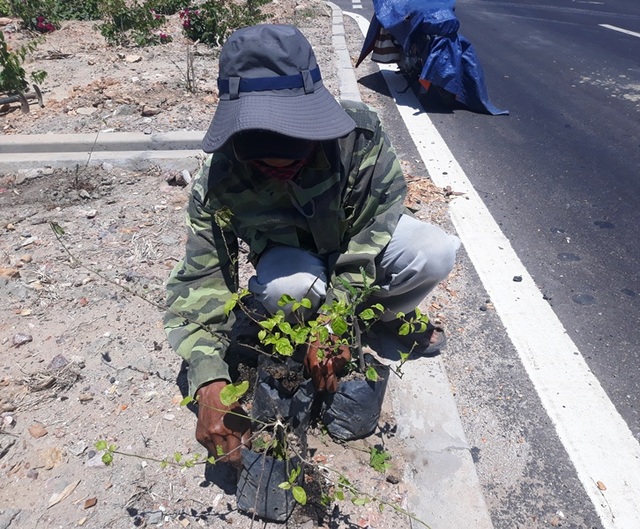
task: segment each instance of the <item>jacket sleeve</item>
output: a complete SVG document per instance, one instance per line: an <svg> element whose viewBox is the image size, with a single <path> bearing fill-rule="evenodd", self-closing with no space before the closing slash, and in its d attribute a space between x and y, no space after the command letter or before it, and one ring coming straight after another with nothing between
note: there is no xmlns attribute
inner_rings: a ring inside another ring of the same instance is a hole
<svg viewBox="0 0 640 529"><path fill-rule="evenodd" d="M187 219L188 234L185 257L173 269L167 282L167 311L164 318L164 326L170 345L189 365L188 374L189 394L193 396L199 387L207 382L218 379L230 380L228 368L224 358L229 342L226 334L233 324L233 315L228 318L224 315L224 304L238 288L238 271L237 266L238 244L237 239L226 223L224 211L214 210L206 201L209 164L205 164L195 181L188 208Z"/></svg>
<svg viewBox="0 0 640 529"><path fill-rule="evenodd" d="M367 133L362 134L363 138L354 140L351 172L345 195L344 205L347 216L348 228L345 235L346 249L337 256L330 281L331 287L327 298L329 302L335 299L347 301L347 293L340 280L344 280L356 288L364 286L363 269L368 285L374 284L376 280L376 259L388 244L401 215L406 212L404 201L406 194L406 183L395 152L387 136L382 129L378 120L370 117L369 121L374 124Z"/></svg>

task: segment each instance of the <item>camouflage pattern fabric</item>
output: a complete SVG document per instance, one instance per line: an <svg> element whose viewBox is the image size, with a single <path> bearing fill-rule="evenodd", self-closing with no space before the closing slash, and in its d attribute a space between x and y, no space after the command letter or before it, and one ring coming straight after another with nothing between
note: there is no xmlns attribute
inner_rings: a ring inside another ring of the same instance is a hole
<svg viewBox="0 0 640 529"><path fill-rule="evenodd" d="M189 392L192 396L203 383L218 379L230 380L229 371L224 359L229 343L228 334L234 324L234 316L225 317L223 309L225 303L238 288L238 239L245 241L250 249L250 258L254 263L266 248L277 244L305 249L327 258L330 279L327 300L338 299L347 300L347 294L337 277L343 278L355 287L363 285L361 268L365 270L369 284L377 281L375 260L389 242L404 208L406 185L396 156L375 112L362 103L342 102L345 109L356 122L356 128L350 135L335 141L323 142L315 155L293 181L266 180L249 164L236 161L232 152L224 149L210 156L195 178L187 214L188 235L185 258L176 265L168 280L168 310L163 320L169 343L188 364Z"/></svg>

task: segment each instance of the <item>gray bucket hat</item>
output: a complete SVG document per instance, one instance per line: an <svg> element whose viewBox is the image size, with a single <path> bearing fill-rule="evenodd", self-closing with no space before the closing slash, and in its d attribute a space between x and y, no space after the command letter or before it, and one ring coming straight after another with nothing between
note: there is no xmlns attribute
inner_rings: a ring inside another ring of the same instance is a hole
<svg viewBox="0 0 640 529"><path fill-rule="evenodd" d="M219 61L219 76L218 80L219 100L215 113L202 144L203 151L210 153L217 151L237 132L260 129L306 140L321 141L341 138L355 129L355 123L323 85L316 59L310 44L296 27L289 25L262 24L237 30L231 35L222 48Z"/></svg>

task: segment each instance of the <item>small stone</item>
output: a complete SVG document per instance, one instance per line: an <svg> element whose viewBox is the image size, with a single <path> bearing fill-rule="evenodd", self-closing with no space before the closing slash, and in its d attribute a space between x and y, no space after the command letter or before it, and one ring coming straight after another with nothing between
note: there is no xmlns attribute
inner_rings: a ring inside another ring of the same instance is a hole
<svg viewBox="0 0 640 529"><path fill-rule="evenodd" d="M38 479L39 475L39 472L35 469L32 468L27 472L26 477L30 479L34 480Z"/></svg>
<svg viewBox="0 0 640 529"><path fill-rule="evenodd" d="M83 369L85 368L86 364L85 358L79 355L72 355L71 358L71 362L77 366L78 368Z"/></svg>
<svg viewBox="0 0 640 529"><path fill-rule="evenodd" d="M105 161L102 165L102 169L107 172L111 172L113 169L114 168L113 164L106 162Z"/></svg>
<svg viewBox="0 0 640 529"><path fill-rule="evenodd" d="M88 509L94 507L97 503L97 498L95 497L91 498L89 498L84 502L83 507L84 509Z"/></svg>
<svg viewBox="0 0 640 529"><path fill-rule="evenodd" d="M147 524L157 525L161 524L163 520L164 514L162 511L153 511L147 513Z"/></svg>
<svg viewBox="0 0 640 529"><path fill-rule="evenodd" d="M128 63L134 63L141 62L143 58L139 55L127 55L124 60Z"/></svg>
<svg viewBox="0 0 640 529"><path fill-rule="evenodd" d="M56 373L65 367L70 363L68 359L61 354L57 354L51 361L47 367L47 371L51 373Z"/></svg>
<svg viewBox="0 0 640 529"><path fill-rule="evenodd" d="M394 484L398 484L399 482L399 478L394 475L390 474L385 478L388 483Z"/></svg>
<svg viewBox="0 0 640 529"><path fill-rule="evenodd" d="M102 457L101 455L94 452L93 451L93 456L88 458L85 464L86 467L97 468L101 468L106 467L105 463L102 461Z"/></svg>
<svg viewBox="0 0 640 529"><path fill-rule="evenodd" d="M20 333L18 333L14 335L12 340L15 347L19 347L23 345L32 341L33 341L33 339L32 335Z"/></svg>
<svg viewBox="0 0 640 529"><path fill-rule="evenodd" d="M87 199L91 198L91 197L87 190L83 189L81 189L78 191L78 195L80 198Z"/></svg>
<svg viewBox="0 0 640 529"><path fill-rule="evenodd" d="M514 282L522 282L523 279L522 276L514 276L513 279Z"/></svg>
<svg viewBox="0 0 640 529"><path fill-rule="evenodd" d="M20 261L24 263L28 263L32 262L33 258L31 254L25 254L20 257Z"/></svg>
<svg viewBox="0 0 640 529"><path fill-rule="evenodd" d="M172 421L175 419L175 415L170 413L163 415L163 419L168 421Z"/></svg>
<svg viewBox="0 0 640 529"><path fill-rule="evenodd" d="M64 459L64 455L62 451L55 447L45 450L41 455L41 460L43 465L46 470L50 470L58 466Z"/></svg>
<svg viewBox="0 0 640 529"><path fill-rule="evenodd" d="M88 447L87 443L83 440L80 440L75 444L68 448L69 452L76 456L80 456L81 455L85 452Z"/></svg>
<svg viewBox="0 0 640 529"><path fill-rule="evenodd" d="M141 115L144 117L148 117L156 115L160 113L161 109L151 106L147 106L145 105L142 110Z"/></svg>
<svg viewBox="0 0 640 529"><path fill-rule="evenodd" d="M93 400L93 396L91 394L83 393L78 396L78 400L82 403L88 402L92 400Z"/></svg>
<svg viewBox="0 0 640 529"><path fill-rule="evenodd" d="M94 107L80 107L76 109L75 108L75 112L80 115L88 116L93 114L98 110Z"/></svg>
<svg viewBox="0 0 640 529"><path fill-rule="evenodd" d="M49 433L48 432L44 426L40 423L33 423L28 429L29 432L31 436L37 439L45 436Z"/></svg>

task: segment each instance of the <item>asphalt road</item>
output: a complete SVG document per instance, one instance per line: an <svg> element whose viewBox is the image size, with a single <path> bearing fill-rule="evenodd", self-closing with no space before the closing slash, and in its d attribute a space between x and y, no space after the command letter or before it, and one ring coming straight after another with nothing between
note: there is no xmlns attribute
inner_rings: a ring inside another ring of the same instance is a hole
<svg viewBox="0 0 640 529"><path fill-rule="evenodd" d="M511 112L509 117L484 116L461 110L451 112L423 100L432 121L494 217L636 439L640 439L640 400L638 364L640 353L640 247L638 243L640 192L640 6L633 2L560 1L551 3L459 0L456 11L463 34L474 44L484 70L492 103ZM564 527L600 527L570 463L510 345L491 343L492 352L469 368L468 360L449 359L449 367L472 370L474 377L453 377L454 383L475 381L475 387L459 389L459 401L471 441L477 443L478 464L496 527L543 527L549 522L538 515L563 510L572 519L557 518ZM372 6L366 2L339 2L342 8L370 19ZM488 317L481 332L500 332L500 322ZM488 431L505 442L488 443ZM487 346L468 342L469 349ZM473 408L474 418L464 416ZM492 403L486 395L497 396Z"/></svg>
<svg viewBox="0 0 640 529"><path fill-rule="evenodd" d="M490 97L496 106L511 110L508 118L481 116L463 111L439 115L433 121L537 283L635 436L640 437L640 183L640 38L599 26L607 24L640 33L640 4L631 0L611 2L580 2L563 0L546 7L536 2L488 2L465 0L458 2L456 12L461 24L460 32L473 43L484 68Z"/></svg>

